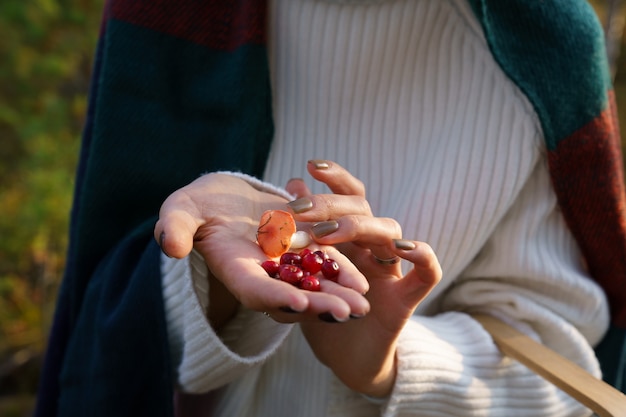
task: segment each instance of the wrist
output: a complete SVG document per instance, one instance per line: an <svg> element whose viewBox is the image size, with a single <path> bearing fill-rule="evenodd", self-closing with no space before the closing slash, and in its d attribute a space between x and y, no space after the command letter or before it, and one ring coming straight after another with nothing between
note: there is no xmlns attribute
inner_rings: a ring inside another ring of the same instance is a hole
<svg viewBox="0 0 626 417"><path fill-rule="evenodd" d="M368 385L357 389L357 391L372 401L378 402L383 401L391 394L395 383L397 371L397 361L396 361L395 353L389 356L382 365L378 374L373 377Z"/></svg>
<svg viewBox="0 0 626 417"><path fill-rule="evenodd" d="M203 311L207 319L214 330L216 332L236 314L238 307L238 303L236 299L218 279L212 274L200 252L195 249L189 254L189 263L194 292Z"/></svg>
<svg viewBox="0 0 626 417"><path fill-rule="evenodd" d="M237 312L240 303L237 300L219 280L218 281L210 272L208 277L209 283L209 303L207 313L207 319L216 333L230 320L234 317Z"/></svg>

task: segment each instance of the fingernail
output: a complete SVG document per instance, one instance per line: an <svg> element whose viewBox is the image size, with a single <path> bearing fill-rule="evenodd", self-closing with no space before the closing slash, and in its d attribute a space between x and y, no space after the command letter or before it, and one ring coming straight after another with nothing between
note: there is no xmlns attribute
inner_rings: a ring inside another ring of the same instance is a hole
<svg viewBox="0 0 626 417"><path fill-rule="evenodd" d="M416 244L411 241L403 239L394 239L394 244L397 249L406 250L412 250L416 248Z"/></svg>
<svg viewBox="0 0 626 417"><path fill-rule="evenodd" d="M318 318L322 321L329 323L336 323L343 322L347 321L347 317L345 320L341 320L335 317L332 313L328 312L324 313L318 314Z"/></svg>
<svg viewBox="0 0 626 417"><path fill-rule="evenodd" d="M338 322L335 318L331 313L327 312L328 313L322 313L318 315L318 318L322 321L329 323L336 323Z"/></svg>
<svg viewBox="0 0 626 417"><path fill-rule="evenodd" d="M350 314L350 319L359 319L364 317L364 315Z"/></svg>
<svg viewBox="0 0 626 417"><path fill-rule="evenodd" d="M323 160L310 160L307 162L313 164L316 169L328 169L330 165L329 164L327 161Z"/></svg>
<svg viewBox="0 0 626 417"><path fill-rule="evenodd" d="M168 254L167 253L164 248L165 233L163 230L159 236L159 245L163 254L164 254L169 258L171 258L172 257Z"/></svg>
<svg viewBox="0 0 626 417"><path fill-rule="evenodd" d="M287 185L288 184L293 181L303 181L303 179L299 177L295 177L290 179L287 181Z"/></svg>
<svg viewBox="0 0 626 417"><path fill-rule="evenodd" d="M296 213L301 213L305 212L309 210L313 207L313 203L311 199L307 197L304 197L297 199L286 204Z"/></svg>
<svg viewBox="0 0 626 417"><path fill-rule="evenodd" d="M279 307L279 310L286 313L298 313L297 311L292 308L288 306L284 306L286 307Z"/></svg>
<svg viewBox="0 0 626 417"><path fill-rule="evenodd" d="M337 221L333 220L329 221L320 222L315 224L311 227L311 231L317 239L328 235L338 230L339 225Z"/></svg>

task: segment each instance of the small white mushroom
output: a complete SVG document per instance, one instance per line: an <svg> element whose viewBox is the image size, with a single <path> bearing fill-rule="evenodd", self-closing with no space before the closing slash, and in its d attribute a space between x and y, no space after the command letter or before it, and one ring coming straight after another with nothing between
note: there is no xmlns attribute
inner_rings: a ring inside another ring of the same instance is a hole
<svg viewBox="0 0 626 417"><path fill-rule="evenodd" d="M303 231L296 231L291 238L291 244L290 249L301 249L306 247L310 244L312 240L310 236L307 232Z"/></svg>

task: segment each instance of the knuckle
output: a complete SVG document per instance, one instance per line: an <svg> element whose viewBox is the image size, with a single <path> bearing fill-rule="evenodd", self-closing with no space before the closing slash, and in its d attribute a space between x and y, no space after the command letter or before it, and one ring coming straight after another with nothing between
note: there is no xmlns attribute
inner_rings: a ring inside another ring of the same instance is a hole
<svg viewBox="0 0 626 417"><path fill-rule="evenodd" d="M366 199L362 198L360 202L362 212L366 213L369 215L373 215L372 212L371 207L369 203Z"/></svg>
<svg viewBox="0 0 626 417"><path fill-rule="evenodd" d="M361 229L364 227L362 219L360 215L354 214L350 214L343 217L356 229Z"/></svg>
<svg viewBox="0 0 626 417"><path fill-rule="evenodd" d="M347 233L347 237L351 239L357 238L366 232L366 226L363 222L361 216L355 215L347 215L342 218L342 224L350 227L343 227L344 232Z"/></svg>
<svg viewBox="0 0 626 417"><path fill-rule="evenodd" d="M402 236L402 228L401 226L395 219L391 218L383 218L384 223L384 227L393 238L398 238Z"/></svg>
<svg viewBox="0 0 626 417"><path fill-rule="evenodd" d="M441 279L442 275L442 270L436 254L433 248L428 244L423 242L419 242L418 247L420 258L420 265L425 268L434 271L437 283Z"/></svg>
<svg viewBox="0 0 626 417"><path fill-rule="evenodd" d="M336 204L334 200L331 196L323 194L319 194L308 197L313 201L313 208L305 213L308 215L314 215L321 218L321 217L329 219L336 208Z"/></svg>
<svg viewBox="0 0 626 417"><path fill-rule="evenodd" d="M355 179L355 190L358 195L366 196L365 195L366 189L364 183L360 180L356 178Z"/></svg>

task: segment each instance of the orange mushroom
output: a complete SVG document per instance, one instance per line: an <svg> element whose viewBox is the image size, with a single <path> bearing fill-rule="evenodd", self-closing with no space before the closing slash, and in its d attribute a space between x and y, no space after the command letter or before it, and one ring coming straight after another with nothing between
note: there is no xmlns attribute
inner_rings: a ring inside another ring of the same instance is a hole
<svg viewBox="0 0 626 417"><path fill-rule="evenodd" d="M278 257L287 251L291 245L291 241L292 237L296 231L296 225L295 221L290 213L282 210L268 210L262 214L257 231L257 242L265 254L272 258Z"/></svg>

